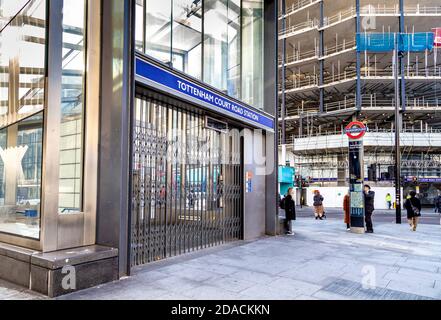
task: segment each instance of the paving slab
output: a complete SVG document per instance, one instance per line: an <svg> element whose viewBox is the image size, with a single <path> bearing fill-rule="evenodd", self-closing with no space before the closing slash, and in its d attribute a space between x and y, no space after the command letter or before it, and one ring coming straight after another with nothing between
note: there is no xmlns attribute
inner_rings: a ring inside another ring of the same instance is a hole
<svg viewBox="0 0 441 320"><path fill-rule="evenodd" d="M410 232L407 226L388 223L376 223L374 235L357 235L346 231L341 221L331 219L317 223L314 219L300 218L294 224L295 237L267 237L251 242L240 242L236 245L194 256L188 256L137 268L131 277L115 282L69 295L59 299L126 300L199 300L292 300L296 299L303 300L401 300L441 299L441 228L436 225L421 225L416 233ZM41 299L41 296L0 281L0 299Z"/></svg>

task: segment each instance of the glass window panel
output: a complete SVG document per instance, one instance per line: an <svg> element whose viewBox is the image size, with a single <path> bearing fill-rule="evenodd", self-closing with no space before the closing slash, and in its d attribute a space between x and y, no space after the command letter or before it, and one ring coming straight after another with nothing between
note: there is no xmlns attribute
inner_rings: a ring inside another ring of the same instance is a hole
<svg viewBox="0 0 441 320"><path fill-rule="evenodd" d="M25 6L28 1L29 0L0 0L0 28L2 28L9 22L12 17L18 13L21 8L22 10L23 6Z"/></svg>
<svg viewBox="0 0 441 320"><path fill-rule="evenodd" d="M227 93L228 45L228 9L226 0L205 0L204 5L204 81L209 84L226 93Z"/></svg>
<svg viewBox="0 0 441 320"><path fill-rule="evenodd" d="M83 151L84 97L85 71L85 34L86 36L85 24L86 0L63 0L63 57L61 118L60 137L60 184L59 207L60 213L78 212L82 210L81 203L73 201L76 195L81 200L82 185L83 173L82 167L83 157L76 156L77 153L82 155Z"/></svg>
<svg viewBox="0 0 441 320"><path fill-rule="evenodd" d="M173 57L173 67L196 78L201 78L201 53L202 31L202 0L173 0L173 35L172 39Z"/></svg>
<svg viewBox="0 0 441 320"><path fill-rule="evenodd" d="M0 130L0 163L0 232L12 234L30 238L39 239L40 231L41 174L42 162L43 118L41 113L18 123Z"/></svg>
<svg viewBox="0 0 441 320"><path fill-rule="evenodd" d="M240 23L241 5L240 0L224 0L220 1L212 0L205 1L204 12L205 29L204 54L204 81L231 96L236 98L240 98L241 86L240 76L241 64L241 32Z"/></svg>
<svg viewBox="0 0 441 320"><path fill-rule="evenodd" d="M135 46L136 50L141 51L145 50L144 49L144 38L145 40L144 34L145 30L144 29L144 4L145 0L136 0L136 24L135 29L136 27L135 34Z"/></svg>
<svg viewBox="0 0 441 320"><path fill-rule="evenodd" d="M263 78L264 76L263 65L263 42L264 38L263 33L263 0L243 0L242 3L243 6L242 11L243 18L242 33L242 54L243 58L242 65L242 100L247 103L259 109L263 109L263 95L264 89Z"/></svg>
<svg viewBox="0 0 441 320"><path fill-rule="evenodd" d="M241 14L241 0L234 0L232 1L228 1L228 27L227 31L228 43L228 77L227 82L228 90L228 94L233 97L239 99L241 98L241 22L240 18Z"/></svg>
<svg viewBox="0 0 441 320"><path fill-rule="evenodd" d="M44 100L46 52L46 0L26 1L0 0L0 27L3 28L0 34L0 232L36 239L39 239L40 233L41 173L42 163L43 117Z"/></svg>
<svg viewBox="0 0 441 320"><path fill-rule="evenodd" d="M171 11L171 0L146 0L146 29L145 34L146 38L145 49L145 53L165 63L170 64L171 62L171 32L172 28L171 23L171 19L172 15Z"/></svg>
<svg viewBox="0 0 441 320"><path fill-rule="evenodd" d="M46 10L46 1L32 1L27 4L20 1L0 1L0 17L4 20L2 32L0 34L0 127L8 126L39 112L44 108L45 62L46 24L45 20Z"/></svg>

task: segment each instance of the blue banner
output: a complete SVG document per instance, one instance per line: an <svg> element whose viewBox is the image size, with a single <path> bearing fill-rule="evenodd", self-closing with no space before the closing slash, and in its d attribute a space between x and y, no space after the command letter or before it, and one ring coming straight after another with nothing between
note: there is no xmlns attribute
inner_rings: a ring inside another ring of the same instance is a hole
<svg viewBox="0 0 441 320"><path fill-rule="evenodd" d="M426 50L432 50L434 46L435 36L433 32L429 32L425 33L417 33L411 34L399 33L401 34L393 33L371 33L357 34L357 51L360 52L366 51L373 52L389 52L395 50L395 36L398 35L398 50L402 52L423 52Z"/></svg>
<svg viewBox="0 0 441 320"><path fill-rule="evenodd" d="M378 52L386 52L393 51L395 47L395 35L392 33L366 33L364 34L357 34L357 51L361 52L365 51Z"/></svg>
<svg viewBox="0 0 441 320"><path fill-rule="evenodd" d="M423 52L427 50L432 50L434 46L435 38L434 33L430 32L428 33L402 34L400 36L400 51L407 52Z"/></svg>
<svg viewBox="0 0 441 320"><path fill-rule="evenodd" d="M146 84L150 85L155 84L160 86L160 89L167 90L168 93L176 93L192 100L196 100L212 107L216 110L221 110L232 116L246 121L265 129L274 130L275 121L270 117L257 112L244 105L222 96L195 83L187 80L136 56L135 71L136 76L147 82Z"/></svg>

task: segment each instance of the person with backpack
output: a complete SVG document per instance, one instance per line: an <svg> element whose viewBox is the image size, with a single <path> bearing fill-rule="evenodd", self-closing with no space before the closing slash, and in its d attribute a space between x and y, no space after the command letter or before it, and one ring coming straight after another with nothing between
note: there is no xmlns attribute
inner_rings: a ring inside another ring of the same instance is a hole
<svg viewBox="0 0 441 320"><path fill-rule="evenodd" d="M317 221L318 219L323 220L324 214L324 208L323 204L324 198L320 193L321 192L317 190L315 191L314 192L313 202L315 218Z"/></svg>
<svg viewBox="0 0 441 320"><path fill-rule="evenodd" d="M289 187L287 195L281 200L280 205L281 209L285 209L285 221L284 219L285 233L287 235L294 235L294 233L292 230L292 221L296 220L296 213L295 202L293 197L293 193L294 189Z"/></svg>
<svg viewBox="0 0 441 320"><path fill-rule="evenodd" d="M416 192L414 191L409 192L410 198L405 201L404 207L406 208L407 212L408 221L412 231L416 231L419 220L421 216L421 209L422 207L421 202L416 196Z"/></svg>

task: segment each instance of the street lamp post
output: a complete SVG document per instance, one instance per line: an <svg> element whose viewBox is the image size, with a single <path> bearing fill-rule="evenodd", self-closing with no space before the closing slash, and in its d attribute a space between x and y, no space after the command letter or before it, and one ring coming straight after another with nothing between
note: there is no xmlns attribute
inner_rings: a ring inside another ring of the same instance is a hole
<svg viewBox="0 0 441 320"><path fill-rule="evenodd" d="M395 33L395 49L394 58L395 98L395 180L396 202L396 224L402 224L401 199L401 150L400 143L401 123L400 100L400 91L399 72L400 68L399 63L399 57L400 53L399 46L399 34Z"/></svg>

